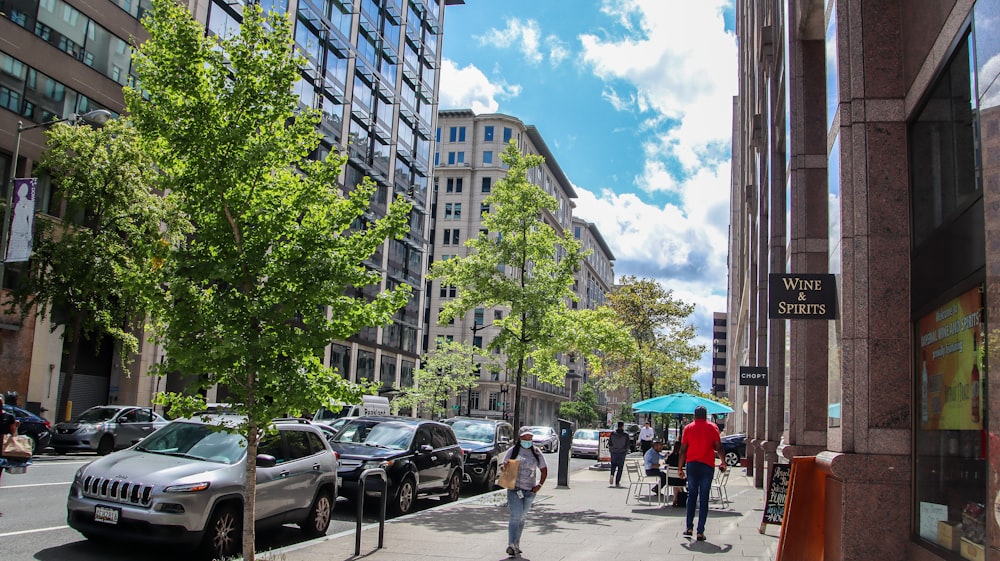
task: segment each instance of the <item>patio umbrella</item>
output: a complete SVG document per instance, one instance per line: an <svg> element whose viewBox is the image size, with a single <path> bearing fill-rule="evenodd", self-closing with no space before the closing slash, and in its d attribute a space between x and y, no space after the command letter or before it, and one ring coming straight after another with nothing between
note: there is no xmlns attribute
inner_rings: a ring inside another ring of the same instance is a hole
<svg viewBox="0 0 1000 561"><path fill-rule="evenodd" d="M709 414L733 413L733 409L721 403L705 398L683 392L678 392L671 394L659 396L638 402L633 404L633 410L639 413L693 414L696 407L704 406Z"/></svg>

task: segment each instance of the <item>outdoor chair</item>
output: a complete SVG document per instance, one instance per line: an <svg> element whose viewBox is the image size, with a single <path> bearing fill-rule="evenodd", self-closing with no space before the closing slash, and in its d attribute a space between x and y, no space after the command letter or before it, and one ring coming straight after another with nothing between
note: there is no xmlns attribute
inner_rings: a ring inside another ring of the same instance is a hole
<svg viewBox="0 0 1000 561"><path fill-rule="evenodd" d="M648 504L652 503L653 487L659 485L659 477L654 475L646 475L643 463L635 460L627 459L625 463L626 471L630 481L628 493L626 496L626 504L628 504L630 497L634 497L638 501L645 495ZM662 500L662 489L659 489L655 498L659 504Z"/></svg>
<svg viewBox="0 0 1000 561"><path fill-rule="evenodd" d="M730 502L728 498L726 487L732 469L727 469L723 472L717 472L710 489L710 501L718 500L721 504L723 508L726 508Z"/></svg>

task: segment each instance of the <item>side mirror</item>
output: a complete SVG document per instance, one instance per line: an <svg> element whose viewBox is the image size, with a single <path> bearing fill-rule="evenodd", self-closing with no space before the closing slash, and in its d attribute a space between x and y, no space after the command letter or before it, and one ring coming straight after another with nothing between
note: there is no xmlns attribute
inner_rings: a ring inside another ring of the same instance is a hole
<svg viewBox="0 0 1000 561"><path fill-rule="evenodd" d="M258 454L256 457L256 463L257 467L270 468L275 466L277 462L275 457L267 454Z"/></svg>
<svg viewBox="0 0 1000 561"><path fill-rule="evenodd" d="M422 453L429 453L433 452L433 447L429 445L425 444L423 444L418 447L418 451Z"/></svg>
<svg viewBox="0 0 1000 561"><path fill-rule="evenodd" d="M510 437L504 436L500 436L497 441L501 444L509 444L511 441Z"/></svg>

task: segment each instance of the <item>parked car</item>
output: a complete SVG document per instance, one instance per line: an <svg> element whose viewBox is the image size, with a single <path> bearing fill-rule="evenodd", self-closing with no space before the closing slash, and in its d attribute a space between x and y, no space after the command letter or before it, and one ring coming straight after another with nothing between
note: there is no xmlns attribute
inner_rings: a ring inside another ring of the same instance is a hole
<svg viewBox="0 0 1000 561"><path fill-rule="evenodd" d="M596 459L600 456L598 450L600 435L600 431L596 429L577 429L574 433L572 442L571 453L571 457L591 457Z"/></svg>
<svg viewBox="0 0 1000 561"><path fill-rule="evenodd" d="M630 451L634 452L638 450L638 445L639 433L641 428L638 424L634 423L625 423L624 427L630 438Z"/></svg>
<svg viewBox="0 0 1000 561"><path fill-rule="evenodd" d="M20 422L18 429L18 433L30 437L34 444L33 453L37 454L50 445L51 433L51 425L49 421L22 408L4 403L3 407L5 412L14 416L16 420Z"/></svg>
<svg viewBox="0 0 1000 561"><path fill-rule="evenodd" d="M442 421L452 428L464 454L464 479L466 483L489 490L493 489L502 456L510 447L514 441L514 429L510 423L500 420L478 419L456 417Z"/></svg>
<svg viewBox="0 0 1000 561"><path fill-rule="evenodd" d="M51 444L58 454L71 450L78 451L95 451L100 455L105 455L115 450L126 448L167 424L167 420L147 407L116 405L92 406L71 421L59 423L54 427Z"/></svg>
<svg viewBox="0 0 1000 561"><path fill-rule="evenodd" d="M228 559L239 554L242 546L243 499L247 453L244 436L216 428L220 426L234 427L244 419L234 415L213 415L176 420L127 450L95 460L78 470L71 485L67 506L67 523L89 539L131 540L198 548L204 557ZM256 478L255 512L257 530L295 522L311 538L327 532L337 495L337 457L318 429L306 420L276 420L277 432L265 436L258 448Z"/></svg>
<svg viewBox="0 0 1000 561"><path fill-rule="evenodd" d="M545 452L557 452L559 448L559 438L556 432L553 428L545 426L529 426L527 427L521 427L531 430L532 436L533 444L539 447Z"/></svg>
<svg viewBox="0 0 1000 561"><path fill-rule="evenodd" d="M441 422L395 416L362 416L349 421L333 439L332 444L340 459L341 494L350 500L356 498L362 472L371 468L384 468L388 477L387 502L394 512L404 514L412 511L418 496L438 496L447 501L454 501L459 497L463 476L463 452L451 427ZM383 490L377 478L365 482L367 495L376 495Z"/></svg>
<svg viewBox="0 0 1000 561"><path fill-rule="evenodd" d="M720 437L722 445L725 455L725 460L727 465L731 467L739 465L742 458L746 456L746 434L733 434Z"/></svg>

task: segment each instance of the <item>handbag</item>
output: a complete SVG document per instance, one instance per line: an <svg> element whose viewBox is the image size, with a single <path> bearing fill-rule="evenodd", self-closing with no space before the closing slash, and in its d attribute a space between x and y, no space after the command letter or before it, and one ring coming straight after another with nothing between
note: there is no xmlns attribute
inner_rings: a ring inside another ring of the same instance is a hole
<svg viewBox="0 0 1000 561"><path fill-rule="evenodd" d="M502 466L497 481L497 485L506 489L512 490L516 488L516 483L519 464L519 460L512 459L507 461L506 467Z"/></svg>
<svg viewBox="0 0 1000 561"><path fill-rule="evenodd" d="M33 442L30 437L23 435L15 435L5 434L3 438L3 444L1 456L5 458L27 460L31 458L33 450Z"/></svg>

